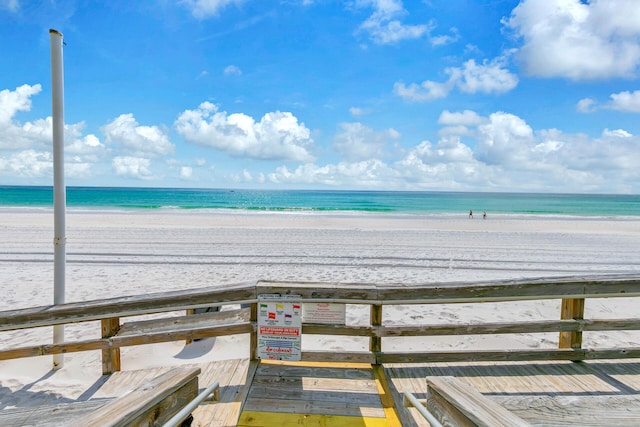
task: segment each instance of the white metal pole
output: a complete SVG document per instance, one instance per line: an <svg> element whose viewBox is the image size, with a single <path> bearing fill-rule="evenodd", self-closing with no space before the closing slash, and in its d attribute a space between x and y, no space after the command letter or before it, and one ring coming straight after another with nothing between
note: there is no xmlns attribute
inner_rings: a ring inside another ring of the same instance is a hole
<svg viewBox="0 0 640 427"><path fill-rule="evenodd" d="M66 253L66 191L64 179L64 94L63 71L63 56L62 52L63 38L62 33L50 28L51 67L52 75L52 109L54 184L54 305L65 303L65 275ZM53 331L53 344L64 343L64 325L55 325ZM55 354L53 358L53 370L60 369L64 364L64 354Z"/></svg>

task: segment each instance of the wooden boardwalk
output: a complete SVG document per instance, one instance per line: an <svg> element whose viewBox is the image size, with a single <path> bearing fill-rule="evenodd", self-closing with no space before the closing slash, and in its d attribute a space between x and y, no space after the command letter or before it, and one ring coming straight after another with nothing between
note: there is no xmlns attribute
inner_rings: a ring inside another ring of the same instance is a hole
<svg viewBox="0 0 640 427"><path fill-rule="evenodd" d="M573 362L490 362L372 365L360 363L323 363L251 361L247 359L236 359L188 366L200 367L199 388L204 388L216 381L220 382L220 401L204 403L195 410L193 426L356 426L429 426L414 409L403 407L402 393L411 392L420 400L426 400L426 376L452 376L469 385L534 426L606 426L627 427L640 425L640 364L638 360ZM7 427L28 425L57 426L79 419L111 399L122 395L170 369L166 367L134 371L121 371L105 377L88 401L45 407L5 410L0 412L0 424Z"/></svg>
<svg viewBox="0 0 640 427"><path fill-rule="evenodd" d="M423 402L426 398L426 376L452 376L468 384L484 395L497 402L534 426L628 427L640 425L640 364L638 360L625 361L551 362L497 362L410 364L389 364L384 367L395 401L399 403L398 412L404 426L429 426L413 408L401 408L402 393L410 392Z"/></svg>

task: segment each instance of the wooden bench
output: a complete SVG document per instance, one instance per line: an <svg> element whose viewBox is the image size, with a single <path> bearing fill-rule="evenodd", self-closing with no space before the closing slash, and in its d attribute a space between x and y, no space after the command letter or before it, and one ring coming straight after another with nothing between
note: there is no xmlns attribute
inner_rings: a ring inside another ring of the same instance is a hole
<svg viewBox="0 0 640 427"><path fill-rule="evenodd" d="M154 378L147 383L118 398L113 400L70 424L74 427L106 426L110 427L141 426L151 426L162 425L177 413L198 395L198 376L201 372L200 368L182 368L178 367Z"/></svg>
<svg viewBox="0 0 640 427"><path fill-rule="evenodd" d="M427 377L427 409L444 425L466 427L530 427L529 423L482 394L467 384L453 377Z"/></svg>

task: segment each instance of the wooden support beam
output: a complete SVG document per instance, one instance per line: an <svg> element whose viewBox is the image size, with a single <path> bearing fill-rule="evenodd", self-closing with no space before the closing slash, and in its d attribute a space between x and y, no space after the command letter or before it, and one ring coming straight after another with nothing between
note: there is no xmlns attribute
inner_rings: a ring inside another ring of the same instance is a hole
<svg viewBox="0 0 640 427"><path fill-rule="evenodd" d="M120 347L113 347L102 350L102 371L103 375L108 375L121 370L121 366ZM114 318L101 319L101 330L103 339L107 339L116 335L120 329L119 318Z"/></svg>
<svg viewBox="0 0 640 427"><path fill-rule="evenodd" d="M580 320L584 318L585 298L568 298L566 299L562 299L561 314L561 319L564 320L571 319L576 320ZM582 331L573 331L571 332L560 332L559 337L559 348L582 348Z"/></svg>
<svg viewBox="0 0 640 427"><path fill-rule="evenodd" d="M250 351L249 356L251 360L258 360L258 337L257 333L258 311L258 303L252 303L250 306L250 316L249 320L253 326L253 330L250 334Z"/></svg>
<svg viewBox="0 0 640 427"><path fill-rule="evenodd" d="M195 309L187 309L186 311L186 315L189 316L191 316L195 314ZM188 345L192 343L194 341L190 338L189 338L185 340L185 345Z"/></svg>
<svg viewBox="0 0 640 427"><path fill-rule="evenodd" d="M370 309L370 322L372 327L382 326L382 305L371 304ZM382 351L382 341L381 337L376 336L372 336L370 339L369 350L373 353L378 353Z"/></svg>

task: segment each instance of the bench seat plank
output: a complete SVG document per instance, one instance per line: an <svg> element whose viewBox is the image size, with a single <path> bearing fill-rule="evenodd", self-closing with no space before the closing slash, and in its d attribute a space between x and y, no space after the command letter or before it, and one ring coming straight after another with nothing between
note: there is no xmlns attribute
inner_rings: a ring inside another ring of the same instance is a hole
<svg viewBox="0 0 640 427"><path fill-rule="evenodd" d="M200 368L174 368L169 371L136 388L123 396L113 400L91 413L70 425L74 427L96 426L123 427L132 425L147 426L161 425L168 420L198 395L198 376L201 372Z"/></svg>

